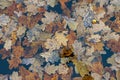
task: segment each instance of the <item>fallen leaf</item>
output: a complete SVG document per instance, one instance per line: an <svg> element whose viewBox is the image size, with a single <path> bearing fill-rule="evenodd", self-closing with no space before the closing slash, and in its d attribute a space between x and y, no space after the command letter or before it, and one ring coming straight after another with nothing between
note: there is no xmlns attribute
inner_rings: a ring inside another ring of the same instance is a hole
<svg viewBox="0 0 120 80"><path fill-rule="evenodd" d="M64 34L67 32L65 31L61 31L63 32L56 32L55 34L55 38L57 41L59 45L67 46L67 42L68 40Z"/></svg>
<svg viewBox="0 0 120 80"><path fill-rule="evenodd" d="M22 80L40 80L40 79L37 73L35 72L31 72L22 66L19 67L19 72L22 77Z"/></svg>
<svg viewBox="0 0 120 80"><path fill-rule="evenodd" d="M20 64L22 63L21 59L19 58L14 57L9 60L8 61L9 65L9 69L17 68L19 65Z"/></svg>
<svg viewBox="0 0 120 80"><path fill-rule="evenodd" d="M70 31L70 32L67 36L68 41L68 45L72 45L77 38L76 33L74 31Z"/></svg>
<svg viewBox="0 0 120 80"><path fill-rule="evenodd" d="M89 71L86 65L86 63L85 65L82 61L78 61L76 59L72 60L72 61L75 66L75 68L77 72L75 73L78 73L83 77L88 74L89 74Z"/></svg>
<svg viewBox="0 0 120 80"><path fill-rule="evenodd" d="M10 56L11 53L9 49L8 51L4 48L0 50L0 54L2 55L2 59L4 59Z"/></svg>
<svg viewBox="0 0 120 80"><path fill-rule="evenodd" d="M105 45L101 42L96 42L98 43L91 43L91 46L93 46L95 51L103 51L103 46Z"/></svg>
<svg viewBox="0 0 120 80"><path fill-rule="evenodd" d="M24 50L22 46L13 46L12 49L13 49L12 54L13 52L14 57L19 58L23 56L24 52Z"/></svg>
<svg viewBox="0 0 120 80"><path fill-rule="evenodd" d="M67 0L59 0L60 3L63 10L64 9L68 7L64 4L69 1Z"/></svg>
<svg viewBox="0 0 120 80"><path fill-rule="evenodd" d="M93 72L98 73L100 75L104 74L103 73L103 66L101 62L93 62L91 67Z"/></svg>

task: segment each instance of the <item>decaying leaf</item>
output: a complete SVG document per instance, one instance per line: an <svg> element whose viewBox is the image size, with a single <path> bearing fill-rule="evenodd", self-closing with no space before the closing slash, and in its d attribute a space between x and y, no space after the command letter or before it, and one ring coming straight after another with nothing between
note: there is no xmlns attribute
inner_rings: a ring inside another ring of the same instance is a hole
<svg viewBox="0 0 120 80"><path fill-rule="evenodd" d="M103 73L103 66L101 62L93 62L91 67L93 72L98 73L100 75L104 74Z"/></svg>
<svg viewBox="0 0 120 80"><path fill-rule="evenodd" d="M34 27L37 22L40 21L43 15L41 14L35 14L37 15L33 15L29 17L30 16L26 16L24 15L19 17L18 20L21 25L25 25L26 26L30 29Z"/></svg>
<svg viewBox="0 0 120 80"><path fill-rule="evenodd" d="M23 56L24 52L24 50L22 46L13 46L12 49L13 49L12 54L13 52L14 57L19 58Z"/></svg>
<svg viewBox="0 0 120 80"><path fill-rule="evenodd" d="M25 50L24 54L22 55L26 58L30 58L34 56L37 52L38 50L38 46L28 46L30 47L26 47Z"/></svg>
<svg viewBox="0 0 120 80"><path fill-rule="evenodd" d="M2 55L2 59L4 59L10 56L11 53L9 49L8 51L4 48L0 50L0 54Z"/></svg>
<svg viewBox="0 0 120 80"><path fill-rule="evenodd" d="M46 25L45 30L46 31L54 34L56 31L60 31L65 30L64 27L65 24L64 21L60 22L56 21L58 22L52 22Z"/></svg>
<svg viewBox="0 0 120 80"><path fill-rule="evenodd" d="M35 72L31 72L22 66L19 67L19 72L22 77L22 80L40 80L40 79L37 73Z"/></svg>
<svg viewBox="0 0 120 80"><path fill-rule="evenodd" d="M69 1L67 0L59 0L60 3L63 10L64 9L68 7L64 4Z"/></svg>
<svg viewBox="0 0 120 80"><path fill-rule="evenodd" d="M107 43L107 47L109 48L114 52L120 52L120 37L118 41L117 41L114 39L109 40Z"/></svg>
<svg viewBox="0 0 120 80"><path fill-rule="evenodd" d="M96 42L98 43L90 43L91 46L93 46L95 51L103 51L103 46L105 45L101 42Z"/></svg>
<svg viewBox="0 0 120 80"><path fill-rule="evenodd" d="M79 73L82 77L86 75L87 74L89 74L89 70L87 68L86 64L85 64L81 61L73 60L73 64L75 64L75 68L77 72L75 73Z"/></svg>
<svg viewBox="0 0 120 80"><path fill-rule="evenodd" d="M81 79L84 80L94 80L94 78L90 75L86 75Z"/></svg>
<svg viewBox="0 0 120 80"><path fill-rule="evenodd" d="M9 69L17 68L18 67L21 62L22 64L22 62L20 58L13 57L13 59L12 57L9 61L8 59L9 67Z"/></svg>
<svg viewBox="0 0 120 80"><path fill-rule="evenodd" d="M68 41L68 45L72 45L76 39L77 39L76 34L74 31L70 31L70 32L67 36Z"/></svg>
<svg viewBox="0 0 120 80"><path fill-rule="evenodd" d="M63 48L60 53L60 57L73 57L73 52L72 48L64 47Z"/></svg>
<svg viewBox="0 0 120 80"><path fill-rule="evenodd" d="M53 80L58 80L59 75L58 74L54 74L52 78L50 79Z"/></svg>

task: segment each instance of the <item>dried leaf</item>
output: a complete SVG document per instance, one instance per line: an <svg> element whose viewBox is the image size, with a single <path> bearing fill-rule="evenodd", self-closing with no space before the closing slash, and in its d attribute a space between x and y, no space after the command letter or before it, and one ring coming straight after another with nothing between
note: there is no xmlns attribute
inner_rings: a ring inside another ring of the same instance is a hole
<svg viewBox="0 0 120 80"><path fill-rule="evenodd" d="M21 25L25 25L26 26L30 29L34 27L37 22L38 24L38 20L39 22L43 16L42 14L35 14L37 15L33 15L29 17L30 16L24 16L24 15L19 17L18 20Z"/></svg>
<svg viewBox="0 0 120 80"><path fill-rule="evenodd" d="M9 69L17 68L19 65L20 63L21 65L21 61L22 62L20 58L13 57L13 59L12 57L9 61L8 59L9 67Z"/></svg>
<svg viewBox="0 0 120 80"><path fill-rule="evenodd" d="M70 32L67 36L68 41L68 45L72 45L76 39L77 39L76 34L74 31L70 31Z"/></svg>
<svg viewBox="0 0 120 80"><path fill-rule="evenodd" d="M10 75L10 80L22 80L22 77L18 75L18 72L13 72L11 76Z"/></svg>
<svg viewBox="0 0 120 80"><path fill-rule="evenodd" d="M40 80L40 79L37 73L35 72L31 72L23 67L22 65L21 67L19 67L21 77L22 75L22 80Z"/></svg>
<svg viewBox="0 0 120 80"><path fill-rule="evenodd" d="M14 15L14 11L17 11L17 3L13 2L11 6L10 4L9 8L8 6L5 11L6 11L7 15L12 16Z"/></svg>
<svg viewBox="0 0 120 80"><path fill-rule="evenodd" d="M56 32L55 34L55 38L57 41L59 45L67 46L67 42L68 40L64 34L66 33L64 30L63 32L59 33L61 32Z"/></svg>
<svg viewBox="0 0 120 80"><path fill-rule="evenodd" d="M2 55L2 59L4 59L10 56L11 53L9 49L8 51L4 48L0 50L0 54Z"/></svg>
<svg viewBox="0 0 120 80"><path fill-rule="evenodd" d="M13 31L11 34L12 43L15 43L17 39L17 36L16 31Z"/></svg>
<svg viewBox="0 0 120 80"><path fill-rule="evenodd" d="M53 80L58 80L59 75L58 74L54 74L52 78L50 79Z"/></svg>
<svg viewBox="0 0 120 80"><path fill-rule="evenodd" d="M28 5L27 6L27 11L32 13L36 13L37 11L37 6L33 5L34 4L30 4Z"/></svg>
<svg viewBox="0 0 120 80"><path fill-rule="evenodd" d="M5 41L4 48L8 51L10 48L11 50L12 42L12 41L8 39Z"/></svg>
<svg viewBox="0 0 120 80"><path fill-rule="evenodd" d="M58 73L64 75L66 75L69 71L69 67L68 69L67 65L61 64L58 66Z"/></svg>
<svg viewBox="0 0 120 80"><path fill-rule="evenodd" d="M67 8L68 7L64 4L69 1L67 0L59 0L59 1L61 5L62 10L63 9Z"/></svg>
<svg viewBox="0 0 120 80"><path fill-rule="evenodd" d="M103 51L103 46L105 45L101 42L96 42L98 43L90 43L91 46L93 46L95 51Z"/></svg>
<svg viewBox="0 0 120 80"><path fill-rule="evenodd" d="M48 62L54 63L59 61L60 59L58 52L59 51L53 51L51 52L45 52L40 54L40 56L44 57L47 63Z"/></svg>
<svg viewBox="0 0 120 80"><path fill-rule="evenodd" d="M64 21L62 22L52 22L46 25L48 26L45 27L45 31L49 32L54 34L56 31L60 31L65 30L64 27L65 24Z"/></svg>
<svg viewBox="0 0 120 80"><path fill-rule="evenodd" d="M72 57L73 56L73 52L72 48L63 47L63 48L60 53L60 57Z"/></svg>
<svg viewBox="0 0 120 80"><path fill-rule="evenodd" d="M68 70L68 73L66 74L62 74L61 77L62 80L71 80L71 79L73 72L73 68L71 66Z"/></svg>
<svg viewBox="0 0 120 80"><path fill-rule="evenodd" d="M102 75L103 73L103 66L101 62L93 62L91 67L93 72L98 73L96 74Z"/></svg>
<svg viewBox="0 0 120 80"><path fill-rule="evenodd" d="M50 75L53 74L55 74L58 69L58 66L52 65L47 64L49 65L45 66L45 72Z"/></svg>
<svg viewBox="0 0 120 80"><path fill-rule="evenodd" d="M13 46L12 49L13 49L12 54L13 52L14 57L19 58L23 56L24 52L24 50L22 46Z"/></svg>
<svg viewBox="0 0 120 80"><path fill-rule="evenodd" d="M109 48L114 52L120 52L120 48L119 50L120 46L120 38L117 42L115 39L112 39L108 41L107 44L108 49Z"/></svg>
<svg viewBox="0 0 120 80"><path fill-rule="evenodd" d="M73 64L75 65L75 68L77 72L75 73L79 73L82 77L86 75L87 74L89 74L89 72L87 68L86 64L83 63L83 62L75 60L73 60Z"/></svg>
<svg viewBox="0 0 120 80"><path fill-rule="evenodd" d="M94 78L93 77L89 75L85 75L82 79L83 80L94 80Z"/></svg>
<svg viewBox="0 0 120 80"><path fill-rule="evenodd" d="M45 18L42 18L42 22L45 24L49 24L51 22L55 20L55 18L59 15L57 13L49 12L45 12L44 16L45 14Z"/></svg>
<svg viewBox="0 0 120 80"><path fill-rule="evenodd" d="M92 42L100 42L101 40L100 41L101 37L101 36L97 34L96 35L92 35L87 38L87 41Z"/></svg>
<svg viewBox="0 0 120 80"><path fill-rule="evenodd" d="M23 54L25 58L30 58L34 56L37 52L38 50L38 46L34 46L30 47L31 46L27 47L26 46L25 50L24 54Z"/></svg>
<svg viewBox="0 0 120 80"><path fill-rule="evenodd" d="M95 80L102 80L102 76L96 73L92 73L91 75L94 79Z"/></svg>

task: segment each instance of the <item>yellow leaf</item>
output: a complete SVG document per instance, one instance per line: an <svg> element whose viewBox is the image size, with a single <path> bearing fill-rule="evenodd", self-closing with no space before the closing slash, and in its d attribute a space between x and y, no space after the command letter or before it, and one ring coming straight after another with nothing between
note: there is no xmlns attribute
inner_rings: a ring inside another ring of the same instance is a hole
<svg viewBox="0 0 120 80"><path fill-rule="evenodd" d="M89 74L89 72L87 68L86 64L85 64L81 61L73 60L73 64L75 64L75 66L80 75L83 77L87 74Z"/></svg>

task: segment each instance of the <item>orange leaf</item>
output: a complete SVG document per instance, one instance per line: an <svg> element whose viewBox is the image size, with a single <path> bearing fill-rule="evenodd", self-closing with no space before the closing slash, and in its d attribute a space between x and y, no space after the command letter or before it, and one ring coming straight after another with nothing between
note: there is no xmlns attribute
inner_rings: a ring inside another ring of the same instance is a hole
<svg viewBox="0 0 120 80"><path fill-rule="evenodd" d="M9 65L9 69L16 68L18 67L21 62L22 62L20 58L13 57L11 60L8 60Z"/></svg>
<svg viewBox="0 0 120 80"><path fill-rule="evenodd" d="M67 0L59 0L60 3L62 8L63 9L67 8L65 4L65 3L69 1Z"/></svg>
<svg viewBox="0 0 120 80"><path fill-rule="evenodd" d="M68 45L72 45L77 38L76 33L74 31L70 31L70 32L67 36L68 41Z"/></svg>

